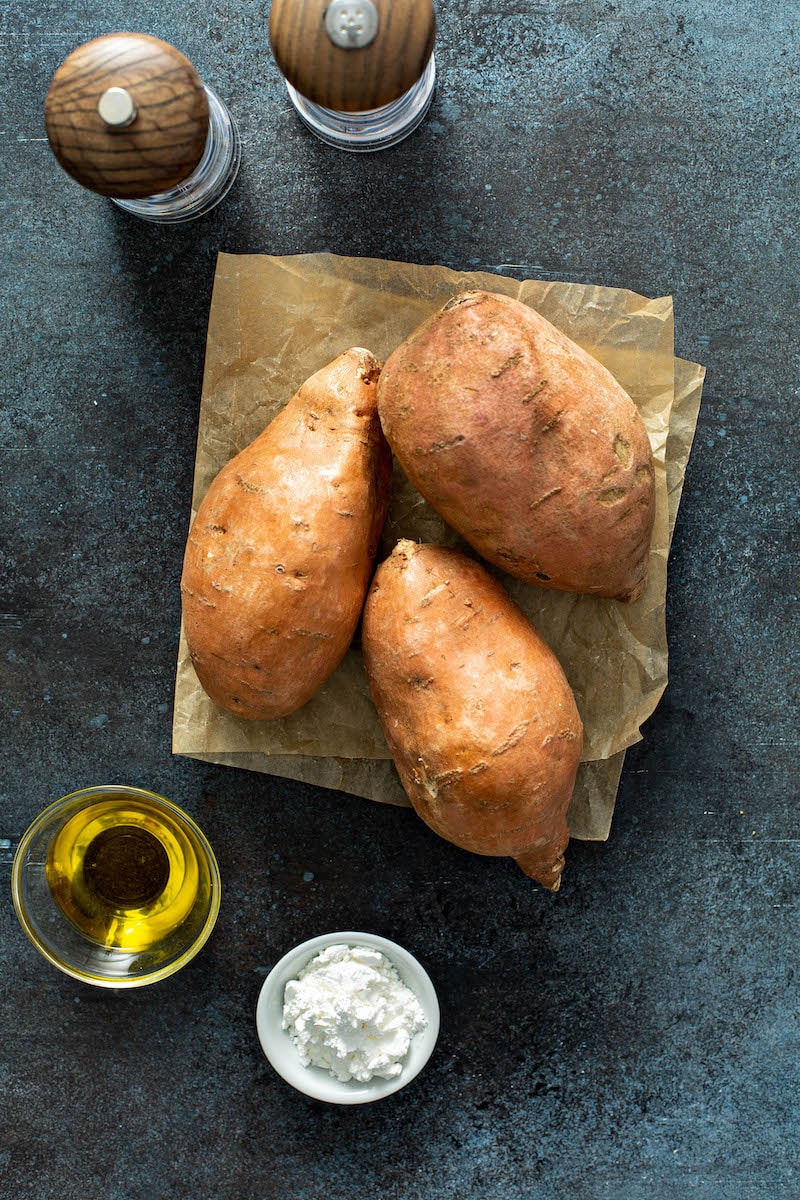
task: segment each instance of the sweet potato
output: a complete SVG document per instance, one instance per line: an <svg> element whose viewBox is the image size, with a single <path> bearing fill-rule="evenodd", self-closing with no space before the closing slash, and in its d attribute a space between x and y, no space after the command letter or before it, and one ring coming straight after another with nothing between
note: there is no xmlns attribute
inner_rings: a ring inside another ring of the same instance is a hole
<svg viewBox="0 0 800 1200"><path fill-rule="evenodd" d="M410 335L388 358L379 383L378 402L383 431L413 485L452 527L488 561L514 576L547 588L631 600L638 598L645 589L655 502L651 450L645 426L632 400L606 369L529 306L503 295L470 291L454 298Z"/></svg>
<svg viewBox="0 0 800 1200"><path fill-rule="evenodd" d="M571 689L554 654L498 581L480 564L454 549L402 540L378 568L363 611L362 646L370 688L398 774L415 811L438 834L466 850L485 855L512 856L526 873L553 891L558 890L569 833L565 818L574 785L582 746L582 725Z"/></svg>
<svg viewBox="0 0 800 1200"><path fill-rule="evenodd" d="M391 454L379 427L375 395L381 366L369 351L354 347L308 379L266 429L219 472L199 507L187 541L181 583L184 626L192 661L203 688L217 704L246 719L273 719L287 715L305 704L340 663L357 628L391 491Z"/></svg>

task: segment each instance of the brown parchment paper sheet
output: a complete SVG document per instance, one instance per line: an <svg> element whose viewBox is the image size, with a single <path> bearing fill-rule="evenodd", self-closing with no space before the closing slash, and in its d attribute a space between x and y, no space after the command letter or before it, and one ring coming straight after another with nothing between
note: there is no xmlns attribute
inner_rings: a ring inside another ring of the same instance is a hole
<svg viewBox="0 0 800 1200"><path fill-rule="evenodd" d="M626 748L641 738L640 726L654 710L668 682L665 613L667 559L701 398L704 368L673 357L673 306L669 296L651 300L621 289L534 280L521 282L491 273L458 273L447 268L322 254L283 257L219 255L209 319L194 482L193 511L222 465L257 436L304 380L350 346L365 346L383 360L419 323L461 289L473 287L507 293L532 305L610 369L636 402L648 430L656 467L656 518L647 591L634 605L535 588L495 571L559 657L573 689L585 728L585 750L568 818L573 837L600 841L608 836ZM246 722L214 706L196 679L181 629L173 720L173 753L295 779L387 803L408 804L392 763L370 695L357 641L329 681L299 712L275 722ZM380 555L388 555L399 536L463 546L460 540L415 491L398 467Z"/></svg>

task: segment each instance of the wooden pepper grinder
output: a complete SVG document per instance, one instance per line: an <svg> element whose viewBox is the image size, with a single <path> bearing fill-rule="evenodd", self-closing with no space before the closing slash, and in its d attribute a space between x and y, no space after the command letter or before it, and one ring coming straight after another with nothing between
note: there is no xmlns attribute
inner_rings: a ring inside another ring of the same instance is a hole
<svg viewBox="0 0 800 1200"><path fill-rule="evenodd" d="M434 43L437 26L431 0L273 0L270 17L270 40L275 60L285 80L290 98L301 119L322 140L338 148L353 151L371 151L393 146L420 124L432 100L435 83Z"/></svg>
<svg viewBox="0 0 800 1200"><path fill-rule="evenodd" d="M115 33L92 40L73 51L56 71L45 101L45 124L50 145L64 170L85 188L108 197L124 209L147 220L162 222L187 221L206 213L224 198L236 177L240 160L240 139L229 112L217 95L203 83L192 64L175 47L154 37L137 33Z"/></svg>

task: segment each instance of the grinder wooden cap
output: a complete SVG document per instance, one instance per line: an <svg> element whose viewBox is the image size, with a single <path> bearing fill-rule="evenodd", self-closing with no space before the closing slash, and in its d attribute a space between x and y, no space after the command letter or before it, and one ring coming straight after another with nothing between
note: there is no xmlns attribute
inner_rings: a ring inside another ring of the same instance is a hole
<svg viewBox="0 0 800 1200"><path fill-rule="evenodd" d="M187 178L200 161L206 144L209 122L208 103L203 83L192 64L175 47L154 37L136 33L115 33L89 41L72 52L56 71L45 101L45 125L51 147L64 170L83 186L99 194L121 199L138 199L164 192Z"/></svg>
<svg viewBox="0 0 800 1200"><path fill-rule="evenodd" d="M409 90L423 74L433 50L436 26L431 0L273 0L270 17L270 40L277 65L288 82L306 99L327 108L342 112L368 111L389 104Z"/></svg>

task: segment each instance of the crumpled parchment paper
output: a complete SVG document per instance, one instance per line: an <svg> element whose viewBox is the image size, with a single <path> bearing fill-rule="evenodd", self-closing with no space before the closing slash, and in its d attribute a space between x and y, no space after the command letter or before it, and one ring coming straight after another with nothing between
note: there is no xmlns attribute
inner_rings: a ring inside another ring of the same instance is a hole
<svg viewBox="0 0 800 1200"><path fill-rule="evenodd" d="M656 514L647 591L634 604L540 589L494 571L558 655L572 687L586 729L583 757L568 817L573 838L603 840L608 836L626 748L641 738L641 725L652 714L668 682L665 613L668 555L701 399L704 367L674 358L672 299L648 299L622 289L532 280L522 282L491 273L459 273L447 268L322 254L283 257L219 255L209 318L194 481L193 512L223 463L255 438L305 379L351 346L364 346L383 360L419 323L461 289L478 288L513 295L537 309L606 366L634 399L647 427L655 460ZM368 689L357 639L333 676L301 711L273 722L247 722L216 707L199 686L181 630L173 721L173 753L299 780L382 802L408 804L391 760ZM399 537L461 545L460 539L422 499L398 468L379 558L388 555Z"/></svg>

